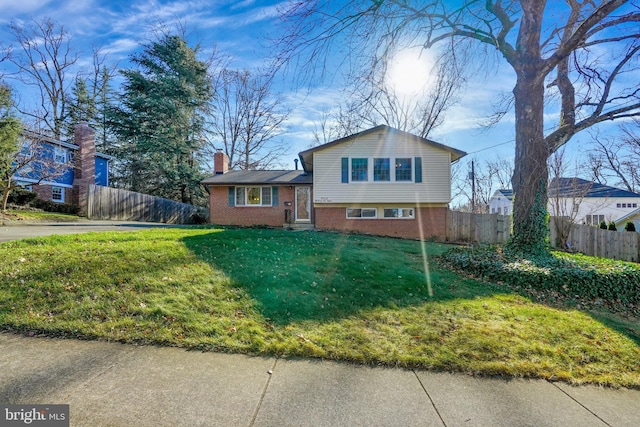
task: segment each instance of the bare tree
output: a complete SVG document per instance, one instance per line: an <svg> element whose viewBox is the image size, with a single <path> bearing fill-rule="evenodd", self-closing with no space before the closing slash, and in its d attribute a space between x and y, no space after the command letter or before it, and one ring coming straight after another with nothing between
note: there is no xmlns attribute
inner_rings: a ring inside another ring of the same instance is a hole
<svg viewBox="0 0 640 427"><path fill-rule="evenodd" d="M631 124L620 125L621 137L603 136L598 133L592 132L593 147L589 154L589 167L595 180L600 183L623 187L629 191L634 192L640 191L640 171L638 167L640 160L640 120L635 119Z"/></svg>
<svg viewBox="0 0 640 427"><path fill-rule="evenodd" d="M585 181L574 177L566 177L568 167L565 156L565 148L563 147L552 154L548 160L551 179L549 186L549 212L551 216L551 224L555 228L558 241L554 244L564 249L570 249L569 242L569 237L572 230L577 222L577 217L584 198L591 187L591 183ZM580 166L576 165L575 170L579 170Z"/></svg>
<svg viewBox="0 0 640 427"><path fill-rule="evenodd" d="M69 89L75 77L70 74L78 59L78 54L71 49L71 37L62 26L58 26L54 21L48 18L37 21L33 20L23 27L14 21L8 26L18 46L10 52L9 60L18 70L10 76L27 85L35 86L40 94L39 104L34 111L27 111L23 107L21 113L43 122L44 126L54 138L60 139L63 133L63 125L67 114Z"/></svg>
<svg viewBox="0 0 640 427"><path fill-rule="evenodd" d="M311 146L324 144L356 133L362 131L365 127L361 118L357 111L356 101L349 101L339 105L337 111L332 113L326 110L321 112L320 119L313 132L314 142Z"/></svg>
<svg viewBox="0 0 640 427"><path fill-rule="evenodd" d="M488 213L490 200L496 190L508 188L510 178L513 173L513 162L498 155L495 159L482 161L475 159L468 160L464 163L458 162L452 171L452 181L455 197L460 203L458 209L478 213ZM473 170L471 164L474 164Z"/></svg>
<svg viewBox="0 0 640 427"><path fill-rule="evenodd" d="M33 131L27 130L23 130L21 140L14 152L10 154L12 161L8 168L2 168L0 176L0 190L3 194L2 205L2 214L6 214L8 198L11 192L20 186L14 179L17 174L28 179L31 185L39 185L45 181L51 181L67 172L73 166L69 158L62 160L58 159L54 152L55 148L55 144L42 139L42 136Z"/></svg>
<svg viewBox="0 0 640 427"><path fill-rule="evenodd" d="M458 101L458 93L466 81L463 72L466 61L466 55L450 50L436 58L427 74L426 80L429 83L422 86L416 85L415 92L409 95L404 93L396 87L389 77L390 58L375 59L369 72L358 78L353 95L352 107L366 127L370 127L383 124L426 138L436 128L442 124L445 112ZM376 62L381 62L381 66L376 66ZM390 55L389 51L384 55Z"/></svg>
<svg viewBox="0 0 640 427"><path fill-rule="evenodd" d="M229 158L229 167L233 169L263 169L277 163L286 149L278 138L283 132L283 124L289 113L282 109L282 99L272 91L273 77L272 72L252 73L247 70L235 70L224 67L216 78L217 95L214 104L212 125L214 137L213 146L222 147Z"/></svg>
<svg viewBox="0 0 640 427"><path fill-rule="evenodd" d="M385 50L408 40L428 48L455 39L478 43L499 53L515 73L516 83L513 89L516 140L515 168L511 183L515 194L512 248L527 253L543 253L548 250L546 216L548 170L547 158L577 133L601 122L640 115L640 88L630 74L637 71L640 48L640 11L637 4L629 0L596 0L590 1L568 0L563 3L534 0L469 0L461 4L440 0L351 1L339 7L324 0L292 3L283 13L284 21L289 24L289 33L281 42L283 59L292 59L309 69L322 63L320 71L327 71L327 60L341 43L351 53L351 61L369 49ZM545 123L545 106L556 118ZM548 106L549 96L556 96L557 102Z"/></svg>

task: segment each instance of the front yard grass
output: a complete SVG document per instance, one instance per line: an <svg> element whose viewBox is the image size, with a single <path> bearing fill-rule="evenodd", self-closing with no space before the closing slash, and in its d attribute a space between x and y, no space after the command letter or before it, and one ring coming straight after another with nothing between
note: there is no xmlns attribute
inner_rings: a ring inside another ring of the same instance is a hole
<svg viewBox="0 0 640 427"><path fill-rule="evenodd" d="M24 209L16 210L8 209L4 219L14 221L35 221L58 222L66 221L71 222L76 221L80 218L76 215L41 211L39 210L30 210Z"/></svg>
<svg viewBox="0 0 640 427"><path fill-rule="evenodd" d="M312 357L385 365L463 372L474 374L558 379L573 383L590 383L640 388L640 328L637 317L615 313L598 306L599 311L577 310L575 306L542 304L510 288L463 277L431 261L449 247L431 242L425 246L430 272L425 276L421 242L394 239L329 233L257 229L188 228L55 236L0 244L0 328L24 333L176 346L194 349L269 355Z"/></svg>

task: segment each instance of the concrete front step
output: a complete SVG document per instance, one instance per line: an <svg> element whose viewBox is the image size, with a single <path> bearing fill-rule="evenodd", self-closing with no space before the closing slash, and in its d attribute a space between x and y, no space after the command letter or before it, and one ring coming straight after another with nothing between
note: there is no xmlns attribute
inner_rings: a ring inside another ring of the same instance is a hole
<svg viewBox="0 0 640 427"><path fill-rule="evenodd" d="M287 223L282 226L286 229L295 230L311 230L315 229L315 228L314 224L310 223Z"/></svg>

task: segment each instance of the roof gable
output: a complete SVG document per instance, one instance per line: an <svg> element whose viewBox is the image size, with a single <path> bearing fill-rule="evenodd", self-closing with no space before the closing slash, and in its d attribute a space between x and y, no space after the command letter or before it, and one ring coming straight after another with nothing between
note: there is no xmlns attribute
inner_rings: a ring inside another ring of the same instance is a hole
<svg viewBox="0 0 640 427"><path fill-rule="evenodd" d="M431 140L424 138L384 125L380 125L375 127L334 141L300 152L299 156L302 162L302 165L305 171L313 171L313 161L312 163L313 154L319 151L356 140L367 135L376 133L388 135L392 134L409 141L425 144L438 149L444 150L451 153L451 161L455 161L466 155L466 152L441 144Z"/></svg>

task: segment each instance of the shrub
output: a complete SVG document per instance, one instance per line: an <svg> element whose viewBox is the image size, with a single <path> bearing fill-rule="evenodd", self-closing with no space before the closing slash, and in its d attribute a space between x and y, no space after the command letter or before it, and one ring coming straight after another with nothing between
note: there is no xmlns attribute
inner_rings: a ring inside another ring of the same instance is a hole
<svg viewBox="0 0 640 427"><path fill-rule="evenodd" d="M30 205L36 208L41 209L47 212L51 212L68 214L77 215L79 212L79 207L74 205L62 203L58 203L50 201L46 201L41 199L35 199Z"/></svg>
<svg viewBox="0 0 640 427"><path fill-rule="evenodd" d="M608 230L613 231L617 231L617 229L615 223L616 222L610 221L608 225Z"/></svg>
<svg viewBox="0 0 640 427"><path fill-rule="evenodd" d="M33 192L21 188L17 188L10 192L8 200L8 203L20 206L26 206L37 198L37 193Z"/></svg>
<svg viewBox="0 0 640 427"><path fill-rule="evenodd" d="M208 218L209 217L204 214L199 212L194 212L196 213L191 214L191 223L196 225L207 224L208 222Z"/></svg>
<svg viewBox="0 0 640 427"><path fill-rule="evenodd" d="M529 291L552 291L570 298L607 301L610 305L626 310L631 305L640 305L640 266L633 263L586 256L578 254L556 253L532 259L527 259L509 254L503 254L501 247L482 246L473 248L458 248L450 250L441 256L440 260L443 264L456 270L462 274L470 274L494 282L506 284Z"/></svg>
<svg viewBox="0 0 640 427"><path fill-rule="evenodd" d="M599 228L602 229L606 230L607 228L607 224L603 219L599 224Z"/></svg>
<svg viewBox="0 0 640 427"><path fill-rule="evenodd" d="M626 223L624 229L625 231L634 232L636 231L635 224L632 222L630 221Z"/></svg>

